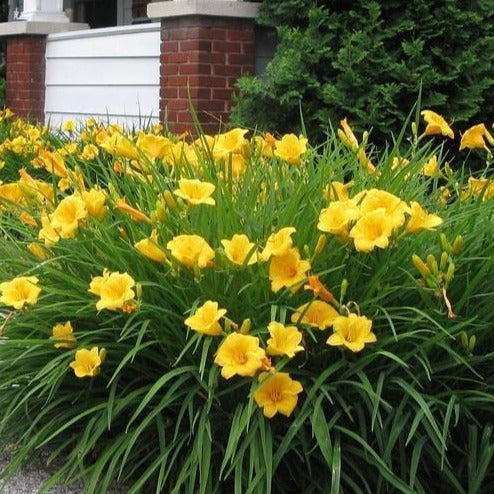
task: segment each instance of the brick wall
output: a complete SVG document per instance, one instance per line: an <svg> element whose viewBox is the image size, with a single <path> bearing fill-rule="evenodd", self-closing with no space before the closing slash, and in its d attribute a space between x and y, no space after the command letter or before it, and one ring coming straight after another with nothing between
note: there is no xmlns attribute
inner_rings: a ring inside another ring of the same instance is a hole
<svg viewBox="0 0 494 494"><path fill-rule="evenodd" d="M227 121L232 104L235 82L240 76L254 72L255 60L255 41L253 20L207 17L187 17L176 19L163 19L161 37L160 110L160 118L167 121L171 131L178 133L194 130L193 117L188 107L193 106L204 132L209 133L217 133L221 122Z"/></svg>
<svg viewBox="0 0 494 494"><path fill-rule="evenodd" d="M44 118L45 76L45 58L46 36L30 35L19 35L7 38L7 79L6 104L12 111L21 116L43 122Z"/></svg>

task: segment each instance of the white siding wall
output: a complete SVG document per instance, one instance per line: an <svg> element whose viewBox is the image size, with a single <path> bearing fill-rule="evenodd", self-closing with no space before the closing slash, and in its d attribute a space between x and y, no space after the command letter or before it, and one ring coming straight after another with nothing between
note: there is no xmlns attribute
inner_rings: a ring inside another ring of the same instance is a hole
<svg viewBox="0 0 494 494"><path fill-rule="evenodd" d="M129 125L158 121L159 103L159 66L160 44L160 23L99 29L49 35L47 40L46 65L45 122L55 125L69 119L84 120L89 117L95 117L105 121L120 122Z"/></svg>

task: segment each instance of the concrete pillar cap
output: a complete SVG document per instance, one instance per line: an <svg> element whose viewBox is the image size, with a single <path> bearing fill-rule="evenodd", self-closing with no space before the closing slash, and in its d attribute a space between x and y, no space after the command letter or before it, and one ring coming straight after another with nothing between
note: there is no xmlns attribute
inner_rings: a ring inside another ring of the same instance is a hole
<svg viewBox="0 0 494 494"><path fill-rule="evenodd" d="M46 35L55 33L72 31L89 29L88 24L82 23L70 23L48 22L26 21L19 20L21 21L16 21L0 23L0 37L23 35Z"/></svg>
<svg viewBox="0 0 494 494"><path fill-rule="evenodd" d="M169 18L189 16L202 16L227 17L253 19L258 18L259 3L227 0L175 0L171 1L165 1L152 3L148 4L147 11L148 18Z"/></svg>

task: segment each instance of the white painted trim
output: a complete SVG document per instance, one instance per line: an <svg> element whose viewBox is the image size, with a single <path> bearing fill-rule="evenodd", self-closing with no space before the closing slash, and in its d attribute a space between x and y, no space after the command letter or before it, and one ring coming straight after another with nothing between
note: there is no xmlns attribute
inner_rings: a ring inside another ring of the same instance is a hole
<svg viewBox="0 0 494 494"><path fill-rule="evenodd" d="M69 19L63 10L63 0L24 0L23 5L23 10L19 16L19 20L46 22L55 22L68 23Z"/></svg>
<svg viewBox="0 0 494 494"><path fill-rule="evenodd" d="M117 0L117 26L120 26L125 24L124 19L124 0Z"/></svg>
<svg viewBox="0 0 494 494"><path fill-rule="evenodd" d="M55 33L80 30L90 28L86 23L69 23L47 22L25 21L11 21L13 22L0 23L0 36L8 36L29 34L36 35L46 35Z"/></svg>
<svg viewBox="0 0 494 494"><path fill-rule="evenodd" d="M117 25L121 26L124 25L130 25L132 22L132 0L117 0Z"/></svg>
<svg viewBox="0 0 494 494"><path fill-rule="evenodd" d="M118 34L127 34L160 31L161 26L159 22L154 23L133 25L127 26L119 26L106 28L86 29L79 31L67 32L63 32L52 34L49 37L50 41L56 41L70 39L97 37L105 37Z"/></svg>
<svg viewBox="0 0 494 494"><path fill-rule="evenodd" d="M223 17L246 18L254 19L258 16L259 4L251 2L224 0L176 0L172 1L165 1L147 4L147 15L151 18L168 18L190 16L206 16Z"/></svg>

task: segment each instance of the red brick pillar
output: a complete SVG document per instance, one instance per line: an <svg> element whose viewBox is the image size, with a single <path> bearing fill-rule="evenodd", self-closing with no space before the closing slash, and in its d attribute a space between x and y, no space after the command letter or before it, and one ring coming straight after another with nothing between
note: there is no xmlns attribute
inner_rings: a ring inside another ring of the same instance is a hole
<svg viewBox="0 0 494 494"><path fill-rule="evenodd" d="M191 106L202 128L205 133L217 133L220 128L228 119L231 108L235 82L240 77L254 71L255 63L255 20L259 4L235 1L218 1L198 2L191 0L181 0L153 3L148 4L148 17L161 18L160 92L160 117L168 126L172 132L196 131Z"/></svg>
<svg viewBox="0 0 494 494"><path fill-rule="evenodd" d="M7 54L6 59L7 67L6 82L7 86L6 95L6 105L17 115L44 123L45 81L45 57L46 35L18 35L7 38Z"/></svg>
<svg viewBox="0 0 494 494"><path fill-rule="evenodd" d="M178 133L194 129L193 116L190 110L192 106L205 133L215 133L228 118L231 109L234 85L238 78L254 71L254 22L249 20L209 17L192 17L179 19L162 19L161 63L160 86L160 117L167 122L171 131Z"/></svg>
<svg viewBox="0 0 494 494"><path fill-rule="evenodd" d="M6 59L6 105L19 116L44 122L45 84L45 57L47 36L52 33L86 29L89 25L82 23L70 23L63 12L46 12L42 9L30 10L22 14L34 18L41 17L43 21L35 20L19 20L11 22L0 23L0 38L6 39L7 48ZM25 0L24 5L30 8L34 6L46 8L46 4L29 2L29 5ZM60 21L66 18L67 22Z"/></svg>

